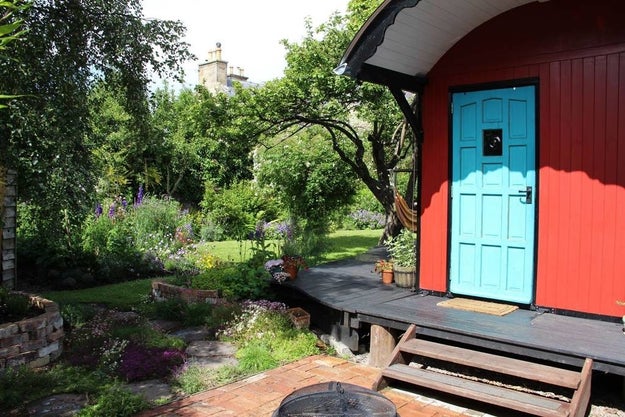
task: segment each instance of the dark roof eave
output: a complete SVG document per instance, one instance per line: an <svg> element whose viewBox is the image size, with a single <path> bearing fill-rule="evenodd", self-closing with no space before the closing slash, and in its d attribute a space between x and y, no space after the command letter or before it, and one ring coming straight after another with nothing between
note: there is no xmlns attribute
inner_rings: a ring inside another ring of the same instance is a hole
<svg viewBox="0 0 625 417"><path fill-rule="evenodd" d="M400 11L409 7L414 7L418 4L420 0L385 0L362 27L353 39L335 71L338 75L345 75L359 80L375 82L380 84L389 85L381 82L385 77L377 77L378 70L384 69L376 67L375 74L370 74L369 66L365 62L369 57L373 56L379 45L383 42L386 31L394 22ZM391 73L410 78L410 76L386 70ZM413 89L415 87L410 87L409 90ZM377 79L381 80L380 81L373 81Z"/></svg>
<svg viewBox="0 0 625 417"><path fill-rule="evenodd" d="M398 89L411 92L417 92L422 91L423 86L428 82L425 76L412 76L387 69L367 64L363 64L357 77L356 78L361 81L365 81L387 86L392 89Z"/></svg>

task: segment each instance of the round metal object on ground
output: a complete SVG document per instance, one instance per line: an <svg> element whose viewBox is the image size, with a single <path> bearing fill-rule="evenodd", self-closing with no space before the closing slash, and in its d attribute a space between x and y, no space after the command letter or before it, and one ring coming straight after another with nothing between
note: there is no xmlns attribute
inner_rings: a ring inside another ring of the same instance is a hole
<svg viewBox="0 0 625 417"><path fill-rule="evenodd" d="M375 391L352 384L334 382L315 384L295 391L283 399L278 409L274 412L273 417L321 416L326 417L363 417L367 416L396 417L396 408L392 401Z"/></svg>

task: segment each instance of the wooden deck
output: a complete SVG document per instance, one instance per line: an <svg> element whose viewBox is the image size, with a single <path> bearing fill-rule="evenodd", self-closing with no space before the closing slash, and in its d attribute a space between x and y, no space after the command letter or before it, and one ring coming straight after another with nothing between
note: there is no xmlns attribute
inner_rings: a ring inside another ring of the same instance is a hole
<svg viewBox="0 0 625 417"><path fill-rule="evenodd" d="M560 315L542 311L520 309L501 317L480 313L474 313L437 306L438 302L447 298L433 295L424 295L392 285L384 285L373 271L374 261L385 256L384 248L380 247L354 259L327 264L302 271L296 280L285 285L306 299L333 311L339 319L334 330L340 339L349 339L372 323L401 331L406 330L410 324L417 324L417 334L453 343L474 346L494 351L504 351L512 354L579 367L583 366L585 358L591 358L595 362L592 369L625 376L625 336L620 323Z"/></svg>

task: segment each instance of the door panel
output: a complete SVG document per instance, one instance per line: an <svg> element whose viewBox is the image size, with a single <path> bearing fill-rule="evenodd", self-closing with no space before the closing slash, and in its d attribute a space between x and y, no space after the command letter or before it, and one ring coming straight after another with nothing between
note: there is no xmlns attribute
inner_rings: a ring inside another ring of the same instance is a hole
<svg viewBox="0 0 625 417"><path fill-rule="evenodd" d="M535 90L532 86L453 94L452 141L453 160L452 164L450 278L450 292L455 293L522 303L531 303L533 295L534 274L535 198L536 191L535 160Z"/></svg>

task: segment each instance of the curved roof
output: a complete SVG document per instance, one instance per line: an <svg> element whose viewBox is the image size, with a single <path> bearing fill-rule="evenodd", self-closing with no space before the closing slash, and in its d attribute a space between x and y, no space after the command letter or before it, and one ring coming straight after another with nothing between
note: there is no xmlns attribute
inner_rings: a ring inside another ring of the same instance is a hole
<svg viewBox="0 0 625 417"><path fill-rule="evenodd" d="M437 61L458 41L475 28L494 17L509 10L537 0L385 0L363 26L352 41L335 71L338 74L347 75L360 80L373 82L412 91L425 82L425 77Z"/></svg>

